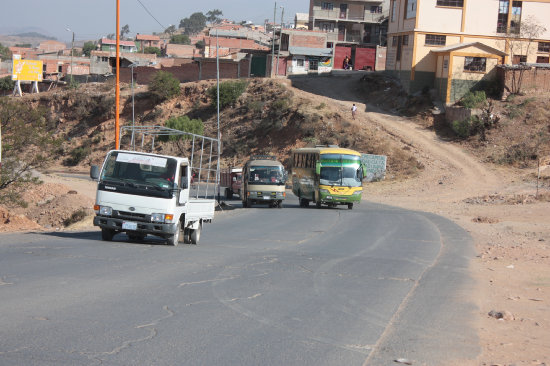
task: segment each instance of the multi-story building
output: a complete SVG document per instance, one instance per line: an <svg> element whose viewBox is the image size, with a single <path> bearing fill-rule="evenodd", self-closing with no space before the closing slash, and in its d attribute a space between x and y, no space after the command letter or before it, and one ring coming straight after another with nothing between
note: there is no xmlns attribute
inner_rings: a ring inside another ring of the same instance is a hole
<svg viewBox="0 0 550 366"><path fill-rule="evenodd" d="M309 29L313 30L326 32L328 36L328 42L334 44L344 43L347 44L373 44L371 45L383 44L385 37L385 24L383 24L389 13L389 0L310 0L309 19Z"/></svg>
<svg viewBox="0 0 550 366"><path fill-rule="evenodd" d="M390 7L388 35L388 47L386 69L400 79L406 90L412 93L435 87L444 102L452 103L458 100L468 91L483 84L494 82L497 64L526 62L531 63L548 63L550 55L550 0L391 0ZM539 30L530 36L524 34L523 29L535 24L540 25Z"/></svg>

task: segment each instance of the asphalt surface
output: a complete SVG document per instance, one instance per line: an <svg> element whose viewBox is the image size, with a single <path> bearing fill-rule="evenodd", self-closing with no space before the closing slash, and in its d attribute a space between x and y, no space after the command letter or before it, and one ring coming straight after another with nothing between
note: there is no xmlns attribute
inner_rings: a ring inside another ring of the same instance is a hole
<svg viewBox="0 0 550 366"><path fill-rule="evenodd" d="M395 359L407 359L415 365L443 365L458 359L475 359L480 350L476 333L472 327L477 311L468 300L473 283L468 274L468 261L474 254L471 240L465 231L450 221L432 214L410 211L364 202L350 210L346 208L301 208L292 196L281 209L258 206L243 210L238 201L231 201L235 209L217 213L212 224L205 224L199 245L166 246L161 239L152 238L140 243L130 243L124 234L116 235L113 242L101 242L99 229L81 232L0 234L0 365L374 365L393 365Z"/></svg>

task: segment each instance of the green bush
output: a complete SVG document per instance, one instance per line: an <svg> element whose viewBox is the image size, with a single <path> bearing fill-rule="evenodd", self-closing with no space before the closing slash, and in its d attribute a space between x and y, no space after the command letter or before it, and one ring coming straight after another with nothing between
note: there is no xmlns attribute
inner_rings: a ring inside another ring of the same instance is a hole
<svg viewBox="0 0 550 366"><path fill-rule="evenodd" d="M173 117L166 121L165 127L181 131L192 133L198 135L204 135L204 125L201 119L191 119L187 116L180 116L178 117ZM193 138L188 135L167 135L165 136L161 136L158 138L162 141L168 141L189 140Z"/></svg>
<svg viewBox="0 0 550 366"><path fill-rule="evenodd" d="M75 166L82 162L86 157L90 155L91 151L91 147L89 146L81 146L74 149L70 152L70 157L65 160L65 164L69 166Z"/></svg>
<svg viewBox="0 0 550 366"><path fill-rule="evenodd" d="M0 90L9 91L13 90L15 85L15 81L12 80L10 76L6 76L8 77L1 78L0 81Z"/></svg>
<svg viewBox="0 0 550 366"><path fill-rule="evenodd" d="M481 90L482 91L469 92L460 100L460 104L466 108L471 108L469 109L478 108L482 106L485 105L485 104L487 100L485 91Z"/></svg>
<svg viewBox="0 0 550 366"><path fill-rule="evenodd" d="M457 135L462 138L466 138L470 136L471 132L471 124L470 119L464 119L466 120L458 121L453 121L452 124L452 129L455 133Z"/></svg>
<svg viewBox="0 0 550 366"><path fill-rule="evenodd" d="M161 55L161 50L157 47L145 47L143 50L144 53L147 54L156 54L159 58Z"/></svg>
<svg viewBox="0 0 550 366"><path fill-rule="evenodd" d="M228 106L233 106L241 95L246 89L247 85L247 81L236 80L238 81L226 81L219 84L219 96L220 110ZM208 89L207 94L211 99L211 103L214 108L218 107L217 106L217 87L213 86Z"/></svg>
<svg viewBox="0 0 550 366"><path fill-rule="evenodd" d="M154 75L153 79L149 85L149 91L152 95L156 102L164 101L172 98L180 94L180 85L179 80L175 78L172 74L164 71L159 71Z"/></svg>

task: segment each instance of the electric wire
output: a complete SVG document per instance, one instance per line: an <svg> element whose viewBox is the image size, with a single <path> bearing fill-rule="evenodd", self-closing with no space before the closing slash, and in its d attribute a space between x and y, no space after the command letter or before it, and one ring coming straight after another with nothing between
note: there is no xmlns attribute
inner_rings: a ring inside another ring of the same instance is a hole
<svg viewBox="0 0 550 366"><path fill-rule="evenodd" d="M164 31L167 28L164 25L159 22L147 8L140 0L137 0L149 15L161 26Z"/></svg>

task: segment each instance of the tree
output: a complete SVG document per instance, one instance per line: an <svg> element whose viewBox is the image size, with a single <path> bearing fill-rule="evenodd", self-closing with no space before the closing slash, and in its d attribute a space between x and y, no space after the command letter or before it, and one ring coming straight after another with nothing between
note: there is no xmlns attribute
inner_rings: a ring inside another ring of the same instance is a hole
<svg viewBox="0 0 550 366"><path fill-rule="evenodd" d="M196 42L195 47L198 49L204 49L205 47L205 42L202 40L200 40Z"/></svg>
<svg viewBox="0 0 550 366"><path fill-rule="evenodd" d="M156 102L161 102L165 100L170 99L176 96L180 93L180 85L179 80L175 78L172 74L164 71L159 71L154 75L153 79L149 85L149 91L152 95Z"/></svg>
<svg viewBox="0 0 550 366"><path fill-rule="evenodd" d="M82 51L83 54L88 57L91 55L91 51L95 50L96 49L96 45L95 42L89 41L88 41L84 43Z"/></svg>
<svg viewBox="0 0 550 366"><path fill-rule="evenodd" d="M0 98L0 119L2 135L2 167L0 171L0 203L7 203L23 206L27 205L22 199L20 194L26 185L40 183L37 177L32 174L34 170L45 167L55 157L55 151L60 145L60 140L55 139L50 131L53 127L45 109L41 108L35 108L17 101L13 101L8 98Z"/></svg>
<svg viewBox="0 0 550 366"><path fill-rule="evenodd" d="M215 10L211 10L206 13L206 17L207 21L208 21L215 24L218 23L221 19L220 17L224 14L218 9L213 9Z"/></svg>
<svg viewBox="0 0 550 366"><path fill-rule="evenodd" d="M197 12L192 14L189 18L185 18L180 21L179 28L184 28L184 33L188 35L196 34L202 31L206 25L206 18L204 14L200 12Z"/></svg>
<svg viewBox="0 0 550 366"><path fill-rule="evenodd" d="M120 31L120 38L123 39L126 34L129 34L130 30L129 25L127 24L123 26Z"/></svg>
<svg viewBox="0 0 550 366"><path fill-rule="evenodd" d="M521 61L522 56L529 57L530 49L535 40L545 33L547 29L533 16L529 16L515 27L510 27L507 31L504 37L506 50L509 50L511 60L513 61L516 57ZM525 70L529 68L520 64L516 69L513 70L512 79L511 93L516 94L520 94Z"/></svg>
<svg viewBox="0 0 550 366"><path fill-rule="evenodd" d="M6 76L8 77L1 78L0 81L0 91L9 91L13 90L15 85L15 81L12 80L11 76Z"/></svg>
<svg viewBox="0 0 550 366"><path fill-rule="evenodd" d="M115 39L115 34L113 33L111 33L107 35L106 38L111 40Z"/></svg>
<svg viewBox="0 0 550 366"><path fill-rule="evenodd" d="M171 25L165 29L164 32L164 33L168 33L171 34L176 31L176 29L175 25Z"/></svg>
<svg viewBox="0 0 550 366"><path fill-rule="evenodd" d="M191 41L188 35L182 34L178 35L171 36L170 43L177 44L183 44L190 45L191 43Z"/></svg>
<svg viewBox="0 0 550 366"><path fill-rule="evenodd" d="M0 42L0 59L11 59L12 55L10 49L9 51L9 47L4 47Z"/></svg>
<svg viewBox="0 0 550 366"><path fill-rule="evenodd" d="M143 49L143 53L148 54L155 54L160 57L161 55L161 51L158 47L154 47L150 46L151 47L146 47Z"/></svg>

